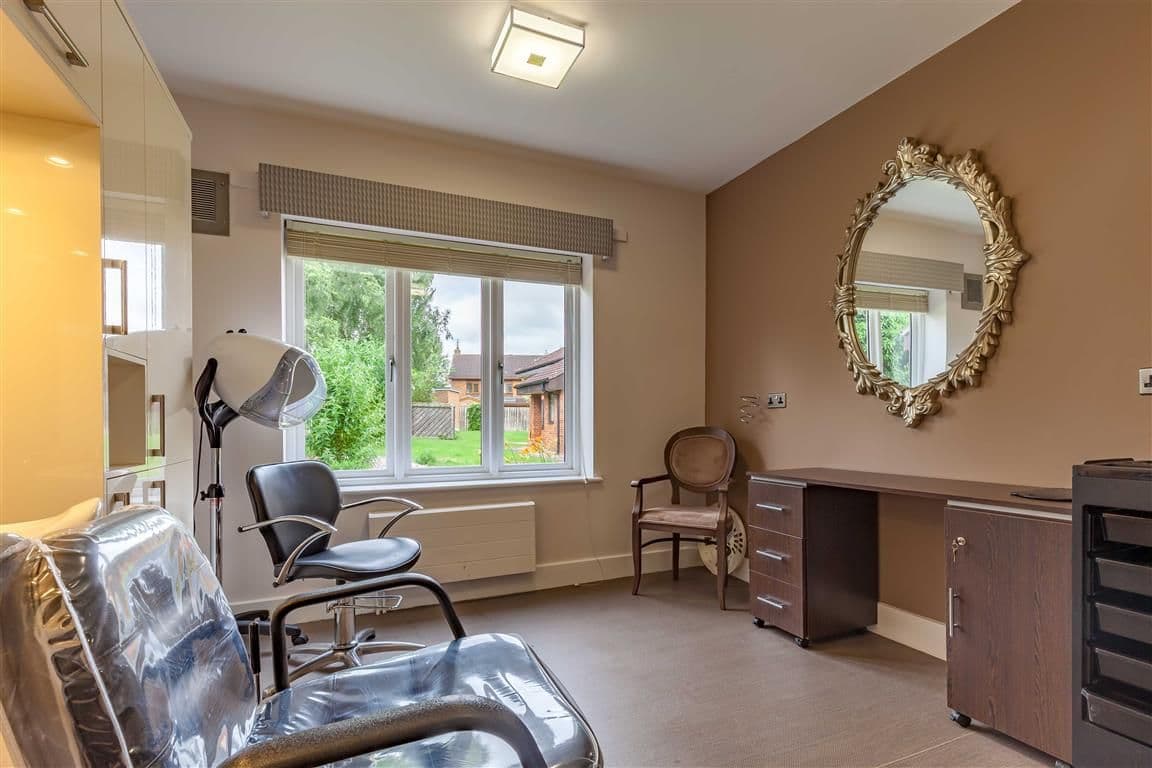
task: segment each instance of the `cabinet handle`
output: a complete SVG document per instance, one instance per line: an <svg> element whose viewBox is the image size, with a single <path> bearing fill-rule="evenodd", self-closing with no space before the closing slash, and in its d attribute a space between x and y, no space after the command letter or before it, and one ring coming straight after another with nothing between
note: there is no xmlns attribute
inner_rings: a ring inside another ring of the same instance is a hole
<svg viewBox="0 0 1152 768"><path fill-rule="evenodd" d="M787 511L787 507L782 506L773 504L765 503L757 503L755 506L759 509L769 510L770 511L783 512Z"/></svg>
<svg viewBox="0 0 1152 768"><path fill-rule="evenodd" d="M758 596L757 600L778 610L782 610L786 608L785 604L779 601L763 596Z"/></svg>
<svg viewBox="0 0 1152 768"><path fill-rule="evenodd" d="M150 398L150 406L154 405L158 405L159 409L159 446L148 450L148 455L162 457L166 456L166 402L164 394L153 394Z"/></svg>
<svg viewBox="0 0 1152 768"><path fill-rule="evenodd" d="M787 559L787 556L767 549L757 549L755 554L777 561L783 561Z"/></svg>
<svg viewBox="0 0 1152 768"><path fill-rule="evenodd" d="M118 324L111 324L107 322L107 290L103 291L104 316L103 333L111 335L126 335L128 331L127 323L128 309L128 279L127 272L128 264L126 260L105 258L101 260L104 271L117 271L120 275L120 319ZM105 280L102 284L103 289L107 284Z"/></svg>
<svg viewBox="0 0 1152 768"><path fill-rule="evenodd" d="M85 68L89 66L89 62L44 0L24 0L24 4L29 11L42 15L66 47L65 58L70 65L77 67Z"/></svg>
<svg viewBox="0 0 1152 768"><path fill-rule="evenodd" d="M145 494L145 498L147 501L148 492L154 489L159 490L159 498L158 507L166 508L166 480L152 480L144 484Z"/></svg>
<svg viewBox="0 0 1152 768"><path fill-rule="evenodd" d="M131 493L126 491L124 492L116 492L110 495L111 502L108 514L110 514L118 510L116 506L118 502L123 506L129 506L131 503Z"/></svg>
<svg viewBox="0 0 1152 768"><path fill-rule="evenodd" d="M947 614L948 634L950 638L954 636L954 630L961 627L955 620L955 603L959 598L954 589L950 587L948 589L948 610Z"/></svg>

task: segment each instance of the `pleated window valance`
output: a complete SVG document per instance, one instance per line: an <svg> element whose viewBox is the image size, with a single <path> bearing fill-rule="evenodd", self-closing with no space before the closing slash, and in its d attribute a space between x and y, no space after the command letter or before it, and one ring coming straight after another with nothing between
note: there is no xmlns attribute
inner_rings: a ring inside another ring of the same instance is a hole
<svg viewBox="0 0 1152 768"><path fill-rule="evenodd" d="M928 295L926 291L906 290L895 288L885 288L865 286L857 286L856 293L856 308L861 309L868 309L885 310L901 312L928 312Z"/></svg>
<svg viewBox="0 0 1152 768"><path fill-rule="evenodd" d="M259 204L262 211L441 236L509 245L526 249L545 249L609 258L613 251L613 221L609 219L465 196L268 164L259 164Z"/></svg>
<svg viewBox="0 0 1152 768"><path fill-rule="evenodd" d="M856 269L856 282L860 283L953 291L959 292L963 290L964 267L962 263L865 251L860 253Z"/></svg>
<svg viewBox="0 0 1152 768"><path fill-rule="evenodd" d="M410 270L480 277L500 278L526 282L579 285L582 280L582 259L578 256L559 255L431 238L394 234L290 220L286 223L285 246L289 256L366 264Z"/></svg>

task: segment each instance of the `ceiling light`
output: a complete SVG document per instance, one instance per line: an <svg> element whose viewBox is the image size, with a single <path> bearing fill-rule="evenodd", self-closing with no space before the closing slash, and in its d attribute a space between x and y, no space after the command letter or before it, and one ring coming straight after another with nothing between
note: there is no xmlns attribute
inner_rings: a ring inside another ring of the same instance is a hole
<svg viewBox="0 0 1152 768"><path fill-rule="evenodd" d="M14 207L8 207L5 212L11 215L18 216L25 216L26 212L20 208Z"/></svg>
<svg viewBox="0 0 1152 768"><path fill-rule="evenodd" d="M58 155L49 155L44 159L51 165L62 168L71 168L73 164L68 159Z"/></svg>
<svg viewBox="0 0 1152 768"><path fill-rule="evenodd" d="M585 32L583 27L553 19L514 7L509 9L492 54L491 71L554 88L558 87L585 45Z"/></svg>

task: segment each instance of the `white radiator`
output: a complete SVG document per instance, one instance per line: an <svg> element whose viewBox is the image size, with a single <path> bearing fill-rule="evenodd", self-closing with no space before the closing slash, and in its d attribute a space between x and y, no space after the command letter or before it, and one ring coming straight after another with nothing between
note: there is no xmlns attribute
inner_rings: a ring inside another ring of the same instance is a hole
<svg viewBox="0 0 1152 768"><path fill-rule="evenodd" d="M532 572L536 569L535 504L531 501L498 504L432 508L415 512L405 517L390 531L390 535L410 537L422 543L422 555L414 570L445 582L461 581ZM368 515L369 536L375 537L395 516L396 512L375 512Z"/></svg>

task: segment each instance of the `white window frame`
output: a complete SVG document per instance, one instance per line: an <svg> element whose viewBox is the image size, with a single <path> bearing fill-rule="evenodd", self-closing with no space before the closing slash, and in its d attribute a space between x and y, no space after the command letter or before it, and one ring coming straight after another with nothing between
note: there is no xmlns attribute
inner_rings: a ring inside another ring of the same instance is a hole
<svg viewBox="0 0 1152 768"><path fill-rule="evenodd" d="M470 484L562 479L586 479L582 423L585 395L582 391L581 315L586 311L582 305L591 298L588 282L591 273L585 266L585 285L563 285L565 326L564 462L541 464L508 464L504 463L503 298L503 279L478 277L481 289L481 377L480 384L482 452L483 465L475 467L413 467L411 463L411 376L410 343L399 344L399 339L410 339L411 313L410 272L399 269L387 269L385 343L391 370L385 389L387 430L385 464L383 469L335 471L342 488L349 490L391 487ZM304 322L304 260L283 254L284 332L287 342L303 347L306 341ZM284 432L284 453L287 461L306 458L304 425ZM375 231L394 232L388 229L367 228Z"/></svg>
<svg viewBox="0 0 1152 768"><path fill-rule="evenodd" d="M910 315L909 386L917 386L925 381L925 314L921 312L908 312ZM865 313L866 320L867 346L866 352L869 360L874 361L883 374L888 375L884 367L880 326L880 314L882 310L876 309L856 310Z"/></svg>

